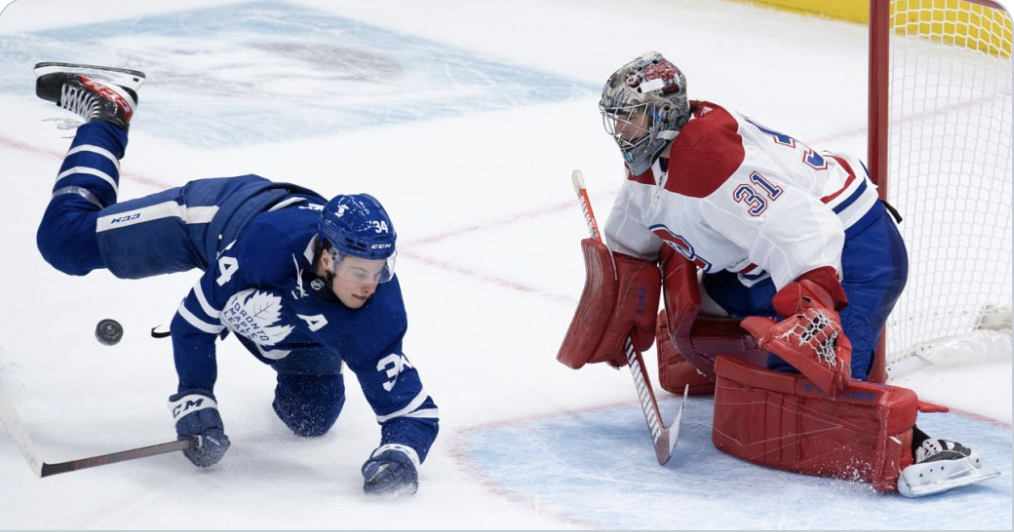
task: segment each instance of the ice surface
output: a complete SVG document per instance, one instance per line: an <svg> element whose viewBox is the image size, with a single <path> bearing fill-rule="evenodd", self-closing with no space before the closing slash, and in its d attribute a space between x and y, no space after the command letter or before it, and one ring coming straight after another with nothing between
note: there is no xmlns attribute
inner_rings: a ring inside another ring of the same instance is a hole
<svg viewBox="0 0 1014 532"><path fill-rule="evenodd" d="M521 422L496 423L470 429L460 445L461 462L479 480L494 486L532 508L594 527L654 529L758 528L825 529L858 529L1011 528L1011 513L998 511L1011 504L1010 482L984 483L940 497L913 499L878 494L870 484L798 475L755 466L718 451L711 443L712 398L691 398L685 410L681 436L671 463L659 468L647 438L644 421L637 406L607 408ZM931 434L945 434L959 441L974 441L978 451L996 459L992 464L1009 477L1011 440L1008 426L951 414L922 415L919 426ZM662 406L674 412L679 402L673 399Z"/></svg>
<svg viewBox="0 0 1014 532"><path fill-rule="evenodd" d="M928 416L944 435L980 449L1004 474L990 483L922 503L875 495L864 485L778 473L731 462L707 443L707 401L692 401L676 460L665 468L656 467L629 375L598 366L572 372L554 360L584 280L578 241L587 231L568 178L573 167L583 169L595 209L603 219L622 177L622 163L596 112L597 88L618 65L648 49L659 49L684 69L693 95L736 108L820 148L865 151L866 33L861 26L715 0L581 1L492 0L459 3L436 0L265 2L20 0L0 15L0 176L6 193L0 196L4 319L0 321L0 392L16 405L46 461L57 462L165 441L175 437L165 399L177 386L169 341L149 338L149 328L167 324L198 273L122 282L101 271L80 279L63 276L44 263L35 248L34 235L70 134L51 121L67 115L33 96L31 68L36 61L87 61L148 69L122 175L121 198L136 197L201 177L254 174L301 183L326 195L367 191L384 201L401 235L398 269L411 321L405 349L441 409L442 432L421 472L421 492L409 501L374 501L362 496L359 467L380 439L374 418L354 381L339 424L325 437L306 441L291 435L272 413L273 374L231 340L219 344L217 397L233 447L220 465L202 472L174 454L41 479L33 478L13 441L0 434L0 528L488 528L685 527L680 514L694 515L695 526L792 527L964 527L966 522L920 518L933 505L976 500L981 512L970 526L1010 528L1010 351L952 383L949 373L916 372L905 383L935 400L1008 423L997 426L956 416ZM125 338L115 347L101 346L92 337L96 322L108 316L124 324ZM752 489L733 490L731 478L781 495L773 502ZM729 519L708 523L701 507ZM719 470L712 478L701 469L710 462Z"/></svg>

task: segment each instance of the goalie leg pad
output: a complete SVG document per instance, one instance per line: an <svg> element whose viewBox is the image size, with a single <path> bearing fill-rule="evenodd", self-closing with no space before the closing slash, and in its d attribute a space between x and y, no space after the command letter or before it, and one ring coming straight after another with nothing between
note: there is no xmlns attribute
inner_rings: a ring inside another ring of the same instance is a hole
<svg viewBox="0 0 1014 532"><path fill-rule="evenodd" d="M661 387L670 393L681 394L687 385L689 385L689 395L710 395L714 393L714 382L681 355L674 344L670 336L666 312L662 310L658 315L656 332L656 344L659 367L659 379Z"/></svg>
<svg viewBox="0 0 1014 532"><path fill-rule="evenodd" d="M623 344L628 334L632 336L634 349L640 352L647 350L654 341L655 319L658 308L661 286L661 275L656 264L617 253L612 255L606 246L598 240L584 239L581 243L586 265L586 281L578 306L557 357L560 362L577 370L587 363L607 362L616 367L626 365L627 360L623 350Z"/></svg>
<svg viewBox="0 0 1014 532"><path fill-rule="evenodd" d="M763 365L768 357L766 350L760 349L751 335L739 326L738 318L700 315L703 307L719 304L712 301L708 306L698 282L696 266L667 246L663 246L660 257L662 263L665 310L659 315L656 333L660 381L663 388L675 394L682 394L685 386L689 383L691 395L713 394L715 356L722 354ZM734 283L740 287L739 293L744 294L750 289L741 286L734 276L725 277L727 284ZM715 276L706 274L705 279Z"/></svg>
<svg viewBox="0 0 1014 532"><path fill-rule="evenodd" d="M716 448L739 458L764 466L813 475L871 482L879 492L896 492L900 471L912 463L912 431L917 414L918 400L914 392L903 388L859 382L849 382L836 402L832 401L804 376L773 371L722 356L716 361L717 377L712 440Z"/></svg>

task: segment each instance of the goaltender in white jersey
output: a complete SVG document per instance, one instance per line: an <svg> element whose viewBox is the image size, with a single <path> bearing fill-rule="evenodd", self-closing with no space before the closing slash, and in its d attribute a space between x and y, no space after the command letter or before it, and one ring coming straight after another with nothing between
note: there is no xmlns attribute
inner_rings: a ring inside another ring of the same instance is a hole
<svg viewBox="0 0 1014 532"><path fill-rule="evenodd" d="M657 333L658 343L684 350L660 359L660 376L666 359L692 364L693 377L717 382L713 443L721 450L759 464L812 474L868 479L879 490L915 496L942 491L997 475L976 453L956 442L931 438L915 427L916 410L931 408L908 389L868 383L885 321L905 286L908 269L907 251L897 227L898 215L880 199L863 163L853 155L820 152L788 135L712 102L688 100L684 73L660 54L650 51L618 69L607 81L599 104L604 126L624 155L627 175L604 229L609 252L596 242L583 242L589 280L558 359L574 369L590 362L627 363L619 348L628 334L635 349L648 349ZM740 330L694 336L703 299L705 293L727 315L743 319ZM775 423L754 409L758 390L764 393L761 403L782 406ZM736 358L728 346L751 344L761 358ZM657 324L654 315L664 281L666 307ZM696 356L707 342L717 347L709 357ZM696 393L714 392L714 382L706 382ZM770 451L773 441L778 449L795 449L792 453Z"/></svg>

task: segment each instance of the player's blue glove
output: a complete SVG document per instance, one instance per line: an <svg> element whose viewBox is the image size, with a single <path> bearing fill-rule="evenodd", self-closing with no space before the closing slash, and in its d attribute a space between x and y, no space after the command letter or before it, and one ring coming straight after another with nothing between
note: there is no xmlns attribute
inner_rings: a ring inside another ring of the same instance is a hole
<svg viewBox="0 0 1014 532"><path fill-rule="evenodd" d="M362 467L362 473L365 479L364 492L371 495L385 495L394 496L411 495L417 492L418 484L418 456L415 450L408 446L397 444L386 444L376 449Z"/></svg>
<svg viewBox="0 0 1014 532"><path fill-rule="evenodd" d="M176 422L176 428L179 439L188 439L196 436L200 437L199 445L183 450L184 454L194 465L204 468L209 467L221 460L230 445L230 441L224 432L224 427L213 395L207 390L187 390L170 396L168 405Z"/></svg>

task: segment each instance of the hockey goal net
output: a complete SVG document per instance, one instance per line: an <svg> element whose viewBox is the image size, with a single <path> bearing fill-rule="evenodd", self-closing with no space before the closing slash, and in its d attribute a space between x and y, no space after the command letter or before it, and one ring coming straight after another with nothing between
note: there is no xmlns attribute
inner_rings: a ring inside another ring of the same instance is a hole
<svg viewBox="0 0 1014 532"><path fill-rule="evenodd" d="M920 354L943 340L973 334L976 329L1010 329L1012 290L1012 109L1011 16L1002 6L990 0L871 0L870 35L870 138L868 158L870 170L887 200L896 207L905 221L899 225L909 250L909 282L887 324L886 357L887 374L894 375Z"/></svg>

